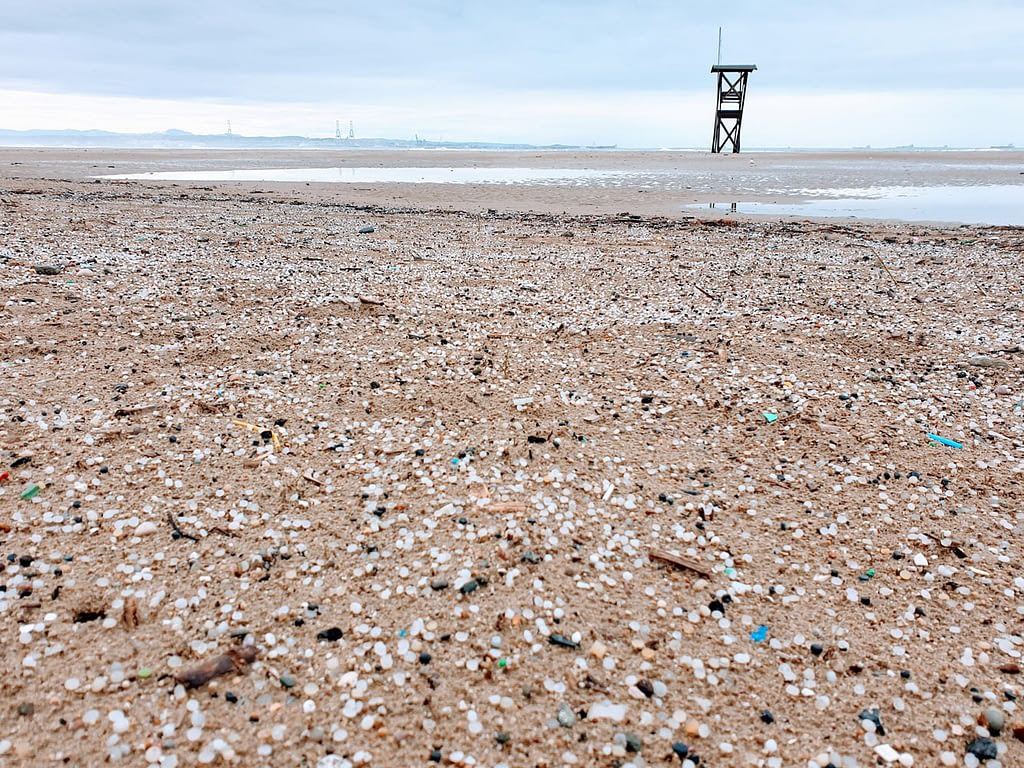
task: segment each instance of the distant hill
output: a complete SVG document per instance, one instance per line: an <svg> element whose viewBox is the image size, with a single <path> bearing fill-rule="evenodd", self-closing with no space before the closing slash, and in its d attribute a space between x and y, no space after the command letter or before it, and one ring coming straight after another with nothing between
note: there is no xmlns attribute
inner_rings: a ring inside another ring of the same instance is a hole
<svg viewBox="0 0 1024 768"><path fill-rule="evenodd" d="M30 130L24 131L0 129L0 146L96 148L269 149L402 149L406 148L527 150L542 149L581 149L572 145L539 145L484 142L452 142L374 138L313 138L298 136L246 136L231 134L202 135L175 129L157 133L121 133L97 130ZM614 149L614 147L600 147L600 149Z"/></svg>

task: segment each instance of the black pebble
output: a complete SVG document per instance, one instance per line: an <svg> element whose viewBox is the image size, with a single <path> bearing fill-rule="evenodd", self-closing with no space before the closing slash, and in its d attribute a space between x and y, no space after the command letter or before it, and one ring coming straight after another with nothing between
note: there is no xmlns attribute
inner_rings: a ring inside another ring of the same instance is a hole
<svg viewBox="0 0 1024 768"><path fill-rule="evenodd" d="M102 465L99 470L100 474L106 474L109 472L109 468L105 465Z"/></svg>
<svg viewBox="0 0 1024 768"><path fill-rule="evenodd" d="M227 702L231 703L237 703L238 699L237 695L232 692L226 692L224 697Z"/></svg>
<svg viewBox="0 0 1024 768"><path fill-rule="evenodd" d="M974 755L980 761L995 760L998 756L998 751L996 743L988 738L978 738L971 742L967 746L967 752Z"/></svg>
<svg viewBox="0 0 1024 768"><path fill-rule="evenodd" d="M168 439L169 439L169 442L174 443L178 442L177 441L177 437L174 435L170 435Z"/></svg>
<svg viewBox="0 0 1024 768"><path fill-rule="evenodd" d="M463 594L469 594L475 591L480 585L478 580L473 579L463 584L459 591Z"/></svg>
<svg viewBox="0 0 1024 768"><path fill-rule="evenodd" d="M761 712L760 718L764 723L768 724L772 724L775 720L774 716L770 710L765 710Z"/></svg>
<svg viewBox="0 0 1024 768"><path fill-rule="evenodd" d="M317 639L334 642L341 639L343 634L341 629L335 626L322 631L317 634Z"/></svg>
<svg viewBox="0 0 1024 768"><path fill-rule="evenodd" d="M885 735L885 730L881 722L879 709L863 709L858 716L858 720L867 720L875 724L876 728L876 732L880 735Z"/></svg>
<svg viewBox="0 0 1024 768"><path fill-rule="evenodd" d="M431 752L430 757L431 762L439 763L442 758L442 754L440 750L435 749Z"/></svg>
<svg viewBox="0 0 1024 768"><path fill-rule="evenodd" d="M558 634L553 634L549 636L548 640L550 644L574 649L579 649L580 645L570 639Z"/></svg>
<svg viewBox="0 0 1024 768"><path fill-rule="evenodd" d="M911 672L908 670L901 670L900 674L901 678L905 679L909 679L911 676Z"/></svg>
<svg viewBox="0 0 1024 768"><path fill-rule="evenodd" d="M725 613L725 608L722 602L718 599L714 599L708 605L709 609L712 613L716 611L723 614Z"/></svg>
<svg viewBox="0 0 1024 768"><path fill-rule="evenodd" d="M815 656L820 656L823 651L823 647L819 644L811 644L810 649L811 653Z"/></svg>
<svg viewBox="0 0 1024 768"><path fill-rule="evenodd" d="M428 664L432 661L432 655L426 652L421 652L419 655L419 662L424 665Z"/></svg>

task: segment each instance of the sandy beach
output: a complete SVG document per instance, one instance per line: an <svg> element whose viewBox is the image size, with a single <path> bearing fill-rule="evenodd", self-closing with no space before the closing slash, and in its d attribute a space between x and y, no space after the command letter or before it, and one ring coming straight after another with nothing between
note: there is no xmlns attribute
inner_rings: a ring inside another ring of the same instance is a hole
<svg viewBox="0 0 1024 768"><path fill-rule="evenodd" d="M663 166L694 172L687 199L667 192L518 185L363 185L119 181L96 176L166 170L411 162L399 153L230 153L0 149L0 528L6 559L0 613L5 704L0 709L0 765L483 766L1012 766L1024 761L1021 660L1024 649L1024 381L1022 228L794 219L754 220L696 206L746 195L799 198L801 189L890 183L1020 184L1022 153L860 156L583 153L558 159L564 168ZM543 168L551 157L467 152L457 162ZM452 153L416 153L416 165L456 163Z"/></svg>

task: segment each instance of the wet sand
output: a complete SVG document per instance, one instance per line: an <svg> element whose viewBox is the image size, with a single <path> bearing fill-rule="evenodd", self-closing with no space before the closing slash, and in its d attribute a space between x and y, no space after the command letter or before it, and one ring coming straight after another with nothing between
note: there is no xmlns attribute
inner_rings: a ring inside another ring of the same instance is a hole
<svg viewBox="0 0 1024 768"><path fill-rule="evenodd" d="M598 200L554 188L445 188L109 182L88 177L200 161L207 167L280 164L277 156L2 150L0 154L0 530L7 558L0 612L6 704L0 710L0 761L10 765L372 765L682 765L680 754L700 755L700 765L963 765L969 751L1010 766L1024 760L1021 666L1024 435L1021 229L681 217L667 200L632 203L619 193ZM763 162L746 156L699 159L713 170ZM225 655L211 680L196 669Z"/></svg>
<svg viewBox="0 0 1024 768"><path fill-rule="evenodd" d="M635 213L642 215L720 217L723 211L702 209L709 203L758 202L792 203L827 194L830 189L1004 185L1024 186L1024 151L755 153L713 155L699 152L586 152L320 151L246 151L68 150L25 150L0 148L0 165L11 178L90 179L95 176L170 171L217 171L272 168L395 167L556 168L601 170L633 174L618 185L593 185L580 189L552 185L348 184L324 183L232 182L230 189L293 193L325 199L366 204L482 212L490 208L508 211L580 214ZM666 172L680 181L667 189L652 177ZM189 186L189 182L168 182L176 187Z"/></svg>

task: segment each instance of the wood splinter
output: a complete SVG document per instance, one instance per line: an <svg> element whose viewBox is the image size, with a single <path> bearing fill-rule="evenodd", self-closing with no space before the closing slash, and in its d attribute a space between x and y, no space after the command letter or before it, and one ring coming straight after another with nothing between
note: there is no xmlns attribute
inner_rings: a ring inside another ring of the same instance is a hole
<svg viewBox="0 0 1024 768"><path fill-rule="evenodd" d="M258 653L254 646L243 646L238 648L233 648L225 653L175 675L175 680L188 688L198 688L207 683L214 678L234 672L242 672L246 666L254 661Z"/></svg>
<svg viewBox="0 0 1024 768"><path fill-rule="evenodd" d="M665 562L680 568L692 571L706 578L711 578L713 574L711 570L699 561L690 558L679 556L663 550L651 550L648 554L649 559Z"/></svg>

